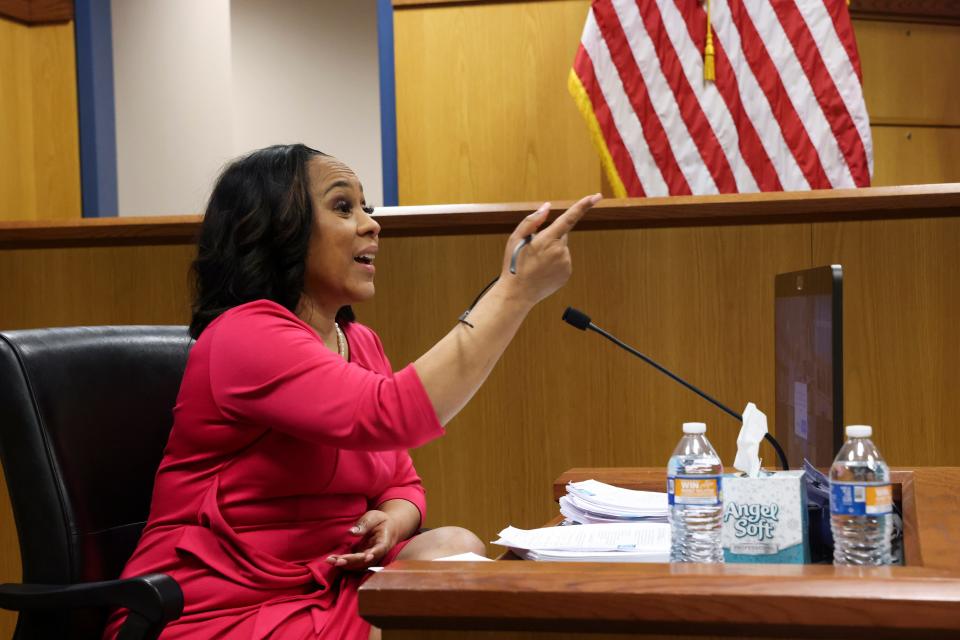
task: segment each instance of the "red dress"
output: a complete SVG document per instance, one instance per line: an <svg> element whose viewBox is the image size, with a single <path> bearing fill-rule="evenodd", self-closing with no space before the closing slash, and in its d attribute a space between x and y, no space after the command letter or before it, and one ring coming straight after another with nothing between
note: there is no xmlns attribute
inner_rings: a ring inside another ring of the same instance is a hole
<svg viewBox="0 0 960 640"><path fill-rule="evenodd" d="M358 539L347 532L362 514L389 499L407 499L425 513L425 494L407 451L442 435L443 430L413 366L393 374L377 335L357 322L343 327L350 347L350 364L329 350L311 327L274 302L256 301L229 310L209 324L191 350L174 413L174 425L156 478L149 520L123 577L159 572L174 576L184 591L184 615L165 629L162 639L267 638L366 638L370 627L357 615L357 590L365 572L345 572L325 562L327 555L349 552ZM116 611L104 636L113 639L125 613ZM403 546L401 542L380 563L388 564Z"/></svg>

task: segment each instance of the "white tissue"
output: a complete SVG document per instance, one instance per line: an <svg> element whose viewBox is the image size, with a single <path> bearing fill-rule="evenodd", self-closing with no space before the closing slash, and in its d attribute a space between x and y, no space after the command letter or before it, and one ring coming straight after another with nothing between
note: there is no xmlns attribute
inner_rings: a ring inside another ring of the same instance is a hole
<svg viewBox="0 0 960 640"><path fill-rule="evenodd" d="M761 462L759 458L759 446L768 430L766 415L758 409L754 403L749 402L743 412L743 424L738 436L737 443L738 448L734 464L735 468L754 478L758 477L761 466Z"/></svg>

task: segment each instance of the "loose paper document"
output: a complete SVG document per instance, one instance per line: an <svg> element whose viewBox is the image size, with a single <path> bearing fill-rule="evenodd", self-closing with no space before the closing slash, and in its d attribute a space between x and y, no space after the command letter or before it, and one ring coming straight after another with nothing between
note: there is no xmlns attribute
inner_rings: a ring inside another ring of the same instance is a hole
<svg viewBox="0 0 960 640"><path fill-rule="evenodd" d="M660 562L668 559L670 548L670 526L662 523L623 523L619 524L592 524L525 530L509 527L500 532L500 537L494 544L510 547L519 555L533 559L576 561L637 561Z"/></svg>

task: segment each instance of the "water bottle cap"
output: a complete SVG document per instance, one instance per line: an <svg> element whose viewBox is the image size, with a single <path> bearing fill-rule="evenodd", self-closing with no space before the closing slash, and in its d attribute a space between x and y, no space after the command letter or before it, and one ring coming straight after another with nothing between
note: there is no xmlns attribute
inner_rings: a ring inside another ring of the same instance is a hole
<svg viewBox="0 0 960 640"><path fill-rule="evenodd" d="M706 429L706 424L702 422L688 422L683 424L683 434L701 434L705 433Z"/></svg>
<svg viewBox="0 0 960 640"><path fill-rule="evenodd" d="M848 425L845 430L847 438L869 438L872 434L872 427L868 425Z"/></svg>

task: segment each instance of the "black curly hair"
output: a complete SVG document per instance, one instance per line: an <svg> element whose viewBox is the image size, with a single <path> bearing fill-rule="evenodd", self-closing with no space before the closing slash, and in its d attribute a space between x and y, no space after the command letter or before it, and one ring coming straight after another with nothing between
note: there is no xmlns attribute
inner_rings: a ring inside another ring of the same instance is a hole
<svg viewBox="0 0 960 640"><path fill-rule="evenodd" d="M271 146L251 153L230 163L217 179L204 215L199 235L197 256L190 268L195 292L189 334L196 339L217 316L233 307L259 299L268 299L295 313L303 290L307 254L314 216L308 181L307 164L314 157L328 155L302 144ZM342 324L355 320L350 306L339 309L337 320Z"/></svg>

